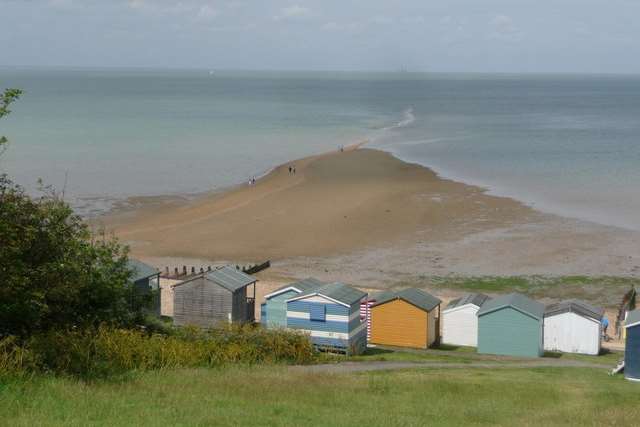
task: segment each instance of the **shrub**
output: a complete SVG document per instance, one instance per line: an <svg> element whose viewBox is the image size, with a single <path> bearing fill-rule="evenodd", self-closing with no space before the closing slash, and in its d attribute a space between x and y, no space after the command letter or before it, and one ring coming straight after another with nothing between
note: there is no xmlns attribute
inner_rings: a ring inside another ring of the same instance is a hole
<svg viewBox="0 0 640 427"><path fill-rule="evenodd" d="M258 327L229 325L207 330L189 328L173 331L169 334L149 333L143 330L120 329L103 326L96 329L78 329L63 331L49 331L34 335L20 343L13 337L0 341L0 376L19 375L30 372L50 373L87 379L108 377L129 372L188 367L214 367L232 363L252 364L263 363L309 363L316 356L307 336L284 330L266 330Z"/></svg>

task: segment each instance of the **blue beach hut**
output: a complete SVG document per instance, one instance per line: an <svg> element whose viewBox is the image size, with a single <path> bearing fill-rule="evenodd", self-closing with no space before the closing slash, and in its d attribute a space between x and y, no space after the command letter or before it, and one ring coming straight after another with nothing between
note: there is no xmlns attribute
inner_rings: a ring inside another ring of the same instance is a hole
<svg viewBox="0 0 640 427"><path fill-rule="evenodd" d="M332 283L303 293L287 300L287 327L307 333L316 347L322 350L342 352L348 355L362 353L366 348L366 322L360 318L360 303L366 298L367 294L350 286L340 283Z"/></svg>
<svg viewBox="0 0 640 427"><path fill-rule="evenodd" d="M327 284L313 278L308 278L282 287L264 296L265 301L261 306L261 324L268 328L285 328L287 325L287 300L303 293L318 289Z"/></svg>
<svg viewBox="0 0 640 427"><path fill-rule="evenodd" d="M640 381L640 310L635 310L628 313L625 323L626 336L625 347L625 358L624 374L626 379L634 381Z"/></svg>

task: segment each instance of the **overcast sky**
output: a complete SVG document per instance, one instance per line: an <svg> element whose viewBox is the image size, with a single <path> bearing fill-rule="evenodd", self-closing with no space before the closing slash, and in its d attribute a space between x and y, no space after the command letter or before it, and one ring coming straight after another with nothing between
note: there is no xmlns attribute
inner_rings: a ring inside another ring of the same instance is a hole
<svg viewBox="0 0 640 427"><path fill-rule="evenodd" d="M52 66L198 68L213 69L393 70L401 68L418 71L580 72L611 73L640 73L640 0L297 0L16 0L0 0L0 66Z"/></svg>

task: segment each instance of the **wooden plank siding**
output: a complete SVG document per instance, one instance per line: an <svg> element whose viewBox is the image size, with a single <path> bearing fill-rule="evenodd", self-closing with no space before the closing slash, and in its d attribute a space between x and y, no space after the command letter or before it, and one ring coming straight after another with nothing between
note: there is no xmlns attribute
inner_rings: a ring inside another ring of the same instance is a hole
<svg viewBox="0 0 640 427"><path fill-rule="evenodd" d="M212 327L222 322L227 323L231 321L241 322L246 320L246 287L234 293L201 277L174 287L174 325L183 326L191 325L201 327Z"/></svg>
<svg viewBox="0 0 640 427"><path fill-rule="evenodd" d="M434 309L431 316L425 311L401 299L396 299L383 304L378 305L371 308L371 343L382 345L417 348L427 348L436 338ZM434 323L430 329L429 327L429 322Z"/></svg>

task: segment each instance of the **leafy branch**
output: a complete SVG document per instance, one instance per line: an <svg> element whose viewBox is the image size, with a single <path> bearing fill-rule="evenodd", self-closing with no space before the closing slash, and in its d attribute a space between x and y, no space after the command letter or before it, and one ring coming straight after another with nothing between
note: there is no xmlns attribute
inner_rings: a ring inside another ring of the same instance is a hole
<svg viewBox="0 0 640 427"><path fill-rule="evenodd" d="M9 114L12 111L8 108L13 102L20 98L23 92L19 89L6 89L0 96L0 118L1 118ZM5 136L0 136L0 154L8 141L8 140Z"/></svg>

